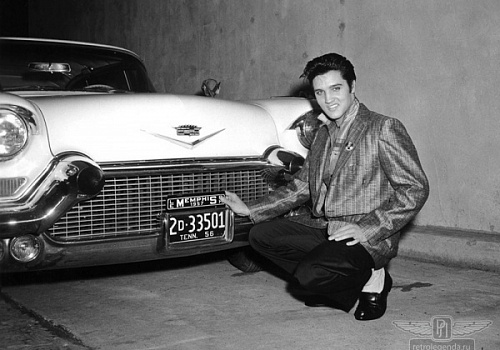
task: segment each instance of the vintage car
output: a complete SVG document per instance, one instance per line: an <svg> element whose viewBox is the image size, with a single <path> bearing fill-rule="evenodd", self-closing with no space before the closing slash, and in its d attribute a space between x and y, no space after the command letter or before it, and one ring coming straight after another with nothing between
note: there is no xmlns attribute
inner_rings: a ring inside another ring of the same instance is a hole
<svg viewBox="0 0 500 350"><path fill-rule="evenodd" d="M225 250L231 262L244 271L254 271L259 267L249 259L247 237L252 224L247 218L236 216L219 201L225 190L235 192L245 201L256 199L283 183L301 166L317 122L314 103L304 98L274 98L252 101L231 101L202 96L156 93L148 77L144 64L136 54L123 48L70 41L17 38L0 38L0 272L5 273L111 264L190 256Z"/></svg>

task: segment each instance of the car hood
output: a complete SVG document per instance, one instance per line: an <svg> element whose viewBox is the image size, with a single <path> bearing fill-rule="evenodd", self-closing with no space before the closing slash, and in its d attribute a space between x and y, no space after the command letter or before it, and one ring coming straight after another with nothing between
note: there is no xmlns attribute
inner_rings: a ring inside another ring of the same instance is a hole
<svg viewBox="0 0 500 350"><path fill-rule="evenodd" d="M45 118L51 150L55 154L66 152L81 152L98 162L118 162L163 159L261 156L269 146L279 144L276 126L271 117L262 107L250 103L236 102L205 97L162 94L113 94L109 95L36 97L29 99L37 105ZM182 126L185 134L196 133L195 129L199 129L199 135L179 135L176 128Z"/></svg>

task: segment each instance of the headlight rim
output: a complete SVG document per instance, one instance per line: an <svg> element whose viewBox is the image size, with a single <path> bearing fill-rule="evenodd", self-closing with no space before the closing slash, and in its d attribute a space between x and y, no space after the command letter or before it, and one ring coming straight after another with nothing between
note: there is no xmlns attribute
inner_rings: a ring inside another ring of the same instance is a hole
<svg viewBox="0 0 500 350"><path fill-rule="evenodd" d="M8 160L13 158L25 149L29 142L30 128L29 120L21 113L17 110L9 108L0 108L0 124L2 119L9 117L12 117L19 121L22 126L18 127L24 129L24 136L20 146L19 146L13 151L6 153L0 152L0 161Z"/></svg>
<svg viewBox="0 0 500 350"><path fill-rule="evenodd" d="M10 240L8 249L10 257L16 261L20 263L29 263L39 259L42 254L43 250L43 241L38 237L31 234L27 234L15 237ZM35 250L33 254L28 256L28 258L24 258L17 256L13 249L17 242L22 239L29 239L34 242L33 246Z"/></svg>
<svg viewBox="0 0 500 350"><path fill-rule="evenodd" d="M299 141L304 148L310 149L315 136L319 128L323 122L318 118L321 114L321 110L312 109L303 114L298 118L295 121L291 126L290 129L295 129Z"/></svg>

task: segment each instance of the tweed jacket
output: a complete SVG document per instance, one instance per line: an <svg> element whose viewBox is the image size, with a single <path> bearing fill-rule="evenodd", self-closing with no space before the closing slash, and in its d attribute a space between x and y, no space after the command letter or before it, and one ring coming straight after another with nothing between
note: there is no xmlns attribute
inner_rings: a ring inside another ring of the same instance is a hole
<svg viewBox="0 0 500 350"><path fill-rule="evenodd" d="M326 125L321 126L316 135L302 169L296 173L290 183L261 198L247 204L250 210L250 217L254 224L279 216L300 205L310 203L311 211L301 215L289 217L289 219L305 225L316 227L327 227L329 234L348 223L355 223L360 226L367 241L361 243L370 254L375 262L375 269L384 266L397 254L400 231L420 210L427 199L429 192L429 184L421 165L414 145L403 124L397 119L381 115L367 109L365 105L360 104L359 110L349 130L346 142L340 153L334 169L327 170L332 174L326 190L321 197L321 187L325 173L325 159L329 157L325 152L329 152L330 136ZM317 202L324 198L324 204Z"/></svg>

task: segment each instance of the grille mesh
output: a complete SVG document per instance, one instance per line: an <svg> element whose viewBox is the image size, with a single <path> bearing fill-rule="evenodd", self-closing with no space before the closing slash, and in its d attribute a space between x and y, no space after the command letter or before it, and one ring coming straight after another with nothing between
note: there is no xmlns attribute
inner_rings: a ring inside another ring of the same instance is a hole
<svg viewBox="0 0 500 350"><path fill-rule="evenodd" d="M26 178L3 178L5 179L0 179L0 197L8 197L14 195L15 192L26 182Z"/></svg>
<svg viewBox="0 0 500 350"><path fill-rule="evenodd" d="M95 198L78 204L69 211L48 230L48 235L57 241L75 242L109 238L145 235L157 232L161 226L157 216L164 211L165 200L168 195L175 195L213 192L227 190L237 193L244 202L261 197L269 192L269 187L258 170L238 170L197 173L164 174L112 177L106 177L106 182L102 192Z"/></svg>

